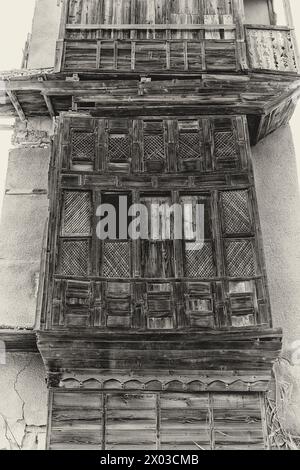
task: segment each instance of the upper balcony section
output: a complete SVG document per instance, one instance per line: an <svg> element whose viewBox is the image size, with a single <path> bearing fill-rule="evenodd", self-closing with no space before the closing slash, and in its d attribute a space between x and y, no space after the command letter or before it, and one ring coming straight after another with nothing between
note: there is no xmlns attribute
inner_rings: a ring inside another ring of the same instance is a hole
<svg viewBox="0 0 300 470"><path fill-rule="evenodd" d="M56 72L83 72L81 71L153 74L157 73L218 72L236 72L246 70L298 73L297 50L294 37L289 4L284 0L114 0L64 0L63 12L57 51Z"/></svg>

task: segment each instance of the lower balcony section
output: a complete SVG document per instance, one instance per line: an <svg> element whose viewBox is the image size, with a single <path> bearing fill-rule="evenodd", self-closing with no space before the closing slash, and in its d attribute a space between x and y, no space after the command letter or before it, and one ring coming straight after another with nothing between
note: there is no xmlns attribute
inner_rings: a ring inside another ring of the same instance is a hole
<svg viewBox="0 0 300 470"><path fill-rule="evenodd" d="M189 450L243 450L270 449L268 422L266 418L266 405L264 393L255 393L181 392L133 390L121 391L97 391L93 390L77 391L62 391L55 389L50 392L50 407L47 448L51 450Z"/></svg>
<svg viewBox="0 0 300 470"><path fill-rule="evenodd" d="M266 393L270 388L272 366L281 350L281 330L252 330L231 333L221 332L201 334L172 333L146 334L111 334L58 332L38 332L38 345L46 366L50 391L47 449L139 450L234 449L271 449Z"/></svg>

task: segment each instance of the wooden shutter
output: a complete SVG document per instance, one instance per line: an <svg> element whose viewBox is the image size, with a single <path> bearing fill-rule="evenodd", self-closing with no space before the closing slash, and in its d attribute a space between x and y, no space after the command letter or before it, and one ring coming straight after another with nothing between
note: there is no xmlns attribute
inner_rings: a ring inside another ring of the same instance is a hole
<svg viewBox="0 0 300 470"><path fill-rule="evenodd" d="M105 326L109 328L113 328L126 329L131 328L132 324L132 297L131 284L124 282L107 282L105 286L105 302L104 307L105 317Z"/></svg>
<svg viewBox="0 0 300 470"><path fill-rule="evenodd" d="M147 287L145 311L146 328L150 330L155 330L174 329L176 325L176 314L175 316L176 308L174 302L174 286L170 283L160 283L147 283Z"/></svg>
<svg viewBox="0 0 300 470"><path fill-rule="evenodd" d="M184 263L185 277L189 278L206 279L214 277L216 275L216 271L214 257L214 248L212 238L211 229L210 198L207 196L192 195L190 196L182 196L181 203L183 208L184 226ZM204 223L204 229L203 233L204 237L203 241L197 240L195 232L196 228L196 222L199 215L195 214L200 210L197 205L204 205L204 221L200 221L200 223ZM189 215L187 212L188 207L191 212Z"/></svg>
<svg viewBox="0 0 300 470"><path fill-rule="evenodd" d="M132 130L132 121L128 119L110 119L108 124L107 135L107 172L128 173L131 167L132 145L132 138L131 134Z"/></svg>
<svg viewBox="0 0 300 470"><path fill-rule="evenodd" d="M167 169L166 142L166 137L164 125L163 121L144 121L144 134L143 147L144 151L143 158L144 171L152 173L161 173Z"/></svg>
<svg viewBox="0 0 300 470"><path fill-rule="evenodd" d="M158 210L154 211L153 206L157 207L165 205L171 205L171 198L162 196L141 197L141 203L147 207L149 218L148 231L149 229L149 240L141 240L141 263L142 277L151 278L167 278L174 277L174 244L172 232L167 233L170 226L172 229L170 218L167 219L165 213L161 212Z"/></svg>
<svg viewBox="0 0 300 470"><path fill-rule="evenodd" d="M179 121L178 122L178 171L204 171L205 166L204 145L203 132L201 124L201 121L197 120L191 121Z"/></svg>
<svg viewBox="0 0 300 470"><path fill-rule="evenodd" d="M185 284L185 310L189 327L215 328L215 323L214 313L215 307L215 296L213 290L213 283L197 282L189 282Z"/></svg>

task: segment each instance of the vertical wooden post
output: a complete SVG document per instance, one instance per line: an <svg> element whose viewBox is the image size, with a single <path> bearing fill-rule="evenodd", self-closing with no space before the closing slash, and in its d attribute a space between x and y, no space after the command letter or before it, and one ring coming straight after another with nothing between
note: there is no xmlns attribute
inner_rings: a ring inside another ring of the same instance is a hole
<svg viewBox="0 0 300 470"><path fill-rule="evenodd" d="M233 16L236 27L236 38L238 65L242 70L248 70L247 55L245 37L245 26L244 28L245 18L243 0L232 0Z"/></svg>
<svg viewBox="0 0 300 470"><path fill-rule="evenodd" d="M287 25L291 28L291 35L295 54L295 58L298 72L299 74L300 66L300 58L298 45L297 40L294 29L294 24L290 0L283 0L283 3L287 21Z"/></svg>
<svg viewBox="0 0 300 470"><path fill-rule="evenodd" d="M59 72L62 70L64 58L65 41L66 33L66 27L68 18L69 10L69 1L71 0L63 0L61 10L61 18L60 23L58 40L56 46L55 64L54 69L55 72Z"/></svg>

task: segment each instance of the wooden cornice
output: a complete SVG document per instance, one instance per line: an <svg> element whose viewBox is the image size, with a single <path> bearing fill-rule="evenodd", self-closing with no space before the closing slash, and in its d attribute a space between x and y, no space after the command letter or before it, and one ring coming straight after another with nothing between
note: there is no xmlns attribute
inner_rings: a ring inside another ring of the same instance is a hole
<svg viewBox="0 0 300 470"><path fill-rule="evenodd" d="M265 329L255 328L226 331L140 332L108 332L81 330L64 332L59 330L37 332L38 342L38 347L49 372L60 373L67 370L94 369L98 370L123 371L134 373L141 372L149 374L154 370L168 371L179 374L184 370L192 374L196 371L203 370L212 370L216 371L237 370L266 372L270 373L273 364L281 352L282 330Z"/></svg>
<svg viewBox="0 0 300 470"><path fill-rule="evenodd" d="M0 341L4 343L6 352L13 353L38 353L36 334L35 330L20 330L4 329L0 329Z"/></svg>

